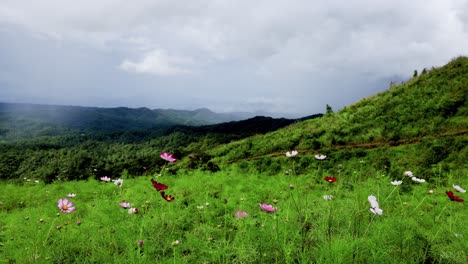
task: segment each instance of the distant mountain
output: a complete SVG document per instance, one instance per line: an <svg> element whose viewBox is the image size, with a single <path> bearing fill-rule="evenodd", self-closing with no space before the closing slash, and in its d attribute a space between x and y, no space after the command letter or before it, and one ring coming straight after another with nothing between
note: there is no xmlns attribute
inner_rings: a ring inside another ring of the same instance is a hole
<svg viewBox="0 0 468 264"><path fill-rule="evenodd" d="M245 113L215 113L205 108L197 109L192 111L188 110L158 109L139 108L135 109L125 107L109 108L68 106L10 103L0 103L0 140L4 140L35 137L36 136L49 136L80 132L96 132L150 129L159 128L166 128L178 125L194 126L207 125L246 119L254 115Z"/></svg>

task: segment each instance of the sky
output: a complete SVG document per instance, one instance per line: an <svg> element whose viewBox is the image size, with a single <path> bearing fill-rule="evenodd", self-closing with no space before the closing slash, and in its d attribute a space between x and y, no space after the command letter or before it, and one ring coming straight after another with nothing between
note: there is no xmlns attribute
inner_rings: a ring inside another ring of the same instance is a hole
<svg viewBox="0 0 468 264"><path fill-rule="evenodd" d="M442 66L454 58L468 53L468 0L351 0L347 1L329 0L324 1L294 0L182 0L80 0L0 0L0 102L11 102L108 107L136 107L186 109L208 108L216 112L241 112L276 113L292 118L325 112L327 103L336 111L361 99L388 89L390 83L408 80L415 70Z"/></svg>

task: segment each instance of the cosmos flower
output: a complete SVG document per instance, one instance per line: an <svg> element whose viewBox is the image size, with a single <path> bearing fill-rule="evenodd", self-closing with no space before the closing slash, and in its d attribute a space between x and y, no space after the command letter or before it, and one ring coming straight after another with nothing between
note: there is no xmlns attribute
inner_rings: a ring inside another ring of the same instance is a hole
<svg viewBox="0 0 468 264"><path fill-rule="evenodd" d="M383 214L383 210L379 208L379 205L377 201L375 196L371 195L367 197L371 207L370 210L370 211L375 214L381 215Z"/></svg>
<svg viewBox="0 0 468 264"><path fill-rule="evenodd" d="M324 179L328 182L331 183L333 183L337 181L337 179L333 177L326 176Z"/></svg>
<svg viewBox="0 0 468 264"><path fill-rule="evenodd" d="M67 197L72 198L76 196L76 194L74 193L69 193L68 192Z"/></svg>
<svg viewBox="0 0 468 264"><path fill-rule="evenodd" d="M453 188L459 192L464 193L467 191L460 186L458 185L453 185Z"/></svg>
<svg viewBox="0 0 468 264"><path fill-rule="evenodd" d="M123 179L120 178L116 180L113 180L114 184L118 186L118 187L122 187L123 183Z"/></svg>
<svg viewBox="0 0 468 264"><path fill-rule="evenodd" d="M111 178L107 176L102 176L104 177L100 177L101 182L102 181L109 182L111 181Z"/></svg>
<svg viewBox="0 0 468 264"><path fill-rule="evenodd" d="M260 208L264 211L269 212L274 212L278 209L277 208L272 206L273 205L267 204L266 204L262 203L264 204L259 204Z"/></svg>
<svg viewBox="0 0 468 264"><path fill-rule="evenodd" d="M413 177L413 173L410 171L406 171L405 170L404 175L408 177Z"/></svg>
<svg viewBox="0 0 468 264"><path fill-rule="evenodd" d="M248 217L248 213L244 211L237 210L235 213L235 218L240 219L247 217Z"/></svg>
<svg viewBox="0 0 468 264"><path fill-rule="evenodd" d="M324 155L315 155L315 158L318 160L323 160L328 156Z"/></svg>
<svg viewBox="0 0 468 264"><path fill-rule="evenodd" d="M290 151L286 152L286 156L289 157L293 157L297 155L298 153L298 151L294 150L290 152L288 152Z"/></svg>
<svg viewBox="0 0 468 264"><path fill-rule="evenodd" d="M396 180L398 181L392 181L391 184L395 186L401 185L403 181L399 180L401 181Z"/></svg>
<svg viewBox="0 0 468 264"><path fill-rule="evenodd" d="M160 157L165 160L172 163L173 162L177 161L176 160L173 156L172 154L168 154L167 152L162 152L164 153L161 153Z"/></svg>
<svg viewBox="0 0 468 264"><path fill-rule="evenodd" d="M422 179L416 177L412 177L411 179L416 182L420 183L424 183L425 181L426 180Z"/></svg>
<svg viewBox="0 0 468 264"><path fill-rule="evenodd" d="M138 209L136 208L131 208L128 210L128 214L137 214L138 213Z"/></svg>
<svg viewBox="0 0 468 264"><path fill-rule="evenodd" d="M446 191L446 193L451 201L461 202L465 201L459 197L454 195L452 191Z"/></svg>
<svg viewBox="0 0 468 264"><path fill-rule="evenodd" d="M58 207L62 212L66 213L70 213L76 210L76 208L73 203L68 200L68 198L61 198L59 199L58 200Z"/></svg>
<svg viewBox="0 0 468 264"><path fill-rule="evenodd" d="M332 200L334 197L331 195L324 195L323 198L325 200Z"/></svg>
<svg viewBox="0 0 468 264"><path fill-rule="evenodd" d="M120 206L125 209L129 208L131 205L129 202L122 202L118 204L120 205Z"/></svg>

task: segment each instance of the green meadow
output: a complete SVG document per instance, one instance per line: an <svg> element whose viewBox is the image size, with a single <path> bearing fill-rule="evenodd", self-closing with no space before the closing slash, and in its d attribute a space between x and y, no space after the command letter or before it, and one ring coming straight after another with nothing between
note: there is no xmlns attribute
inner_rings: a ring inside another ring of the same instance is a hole
<svg viewBox="0 0 468 264"><path fill-rule="evenodd" d="M142 123L139 128L120 130L125 119L119 109L108 110L118 121L79 110L67 119L73 126L44 119L41 113L15 113L0 109L0 263L345 263L468 263L468 215L466 205L468 143L468 57L457 57L441 68L425 69L406 82L391 85L387 91L365 98L336 112L327 104L325 114L317 114L303 119L291 120L258 117L243 121L196 127L183 126L148 128L152 124ZM160 156L164 151L173 154L177 161L172 163ZM124 182L121 186L100 179L105 176ZM129 208L122 208L122 202L131 203ZM154 188L151 178L158 182Z"/></svg>
<svg viewBox="0 0 468 264"><path fill-rule="evenodd" d="M2 263L467 263L468 241L467 212L463 202L451 201L445 192L449 190L461 198L466 198L465 194L456 191L451 184L468 186L466 177L454 176L450 172L443 175L444 183L425 182L419 183L401 173L400 178L393 178L380 171L370 176L364 172L369 165L365 159L350 167L347 163L331 164L327 159L314 161L318 169L301 174L295 174L295 164L301 153L294 157L285 158L285 172L275 175L242 173L236 166L214 173L198 171L185 171L172 175L167 173L124 178L121 187L109 182L94 180L56 182L49 184L25 180L20 183L2 182L0 200L0 254ZM57 205L58 198L66 198L71 192L77 195L69 199L77 209L70 213L61 212ZM173 202L166 202L150 182L151 177L168 186L166 193L176 198ZM371 213L368 195L375 195L383 215ZM124 200L139 212L132 214L118 204ZM272 212L262 211L260 203L270 204L278 210ZM402 185L394 186L389 182L402 179ZM324 179L328 175L333 175L335 182L329 182ZM236 211L247 212L243 217L236 217ZM332 168L326 171L320 168L326 164ZM332 200L325 199L324 195L332 195Z"/></svg>

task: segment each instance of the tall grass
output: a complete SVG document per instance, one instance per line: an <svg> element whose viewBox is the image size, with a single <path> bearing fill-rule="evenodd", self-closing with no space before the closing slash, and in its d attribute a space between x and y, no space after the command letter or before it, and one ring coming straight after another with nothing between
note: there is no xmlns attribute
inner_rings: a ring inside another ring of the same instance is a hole
<svg viewBox="0 0 468 264"><path fill-rule="evenodd" d="M284 173L274 176L259 174L242 174L233 168L214 173L194 171L162 176L157 180L169 186L167 193L175 197L175 202L166 202L152 186L149 176L125 179L122 187L96 180L61 182L49 184L25 182L21 185L5 182L0 183L0 262L5 263L467 263L468 235L466 221L467 212L465 204L450 201L445 194L445 190L453 190L451 183L468 187L467 178L455 177L449 173L444 176L451 185L436 182L416 183L402 174L403 185L395 186L390 185L391 178L382 173L364 176L362 167L349 167L345 166L334 171L313 170L303 174ZM70 198L76 206L76 211L69 214L61 213L57 206L57 199L66 197L67 193L77 193L76 197ZM376 196L384 215L372 215L367 197L372 194ZM136 214L130 214L118 204L122 201L128 201L140 211ZM271 204L279 209L273 213L263 212L258 203ZM245 211L249 215L241 220L234 217L237 210ZM323 178L328 174L337 177L336 183L328 183ZM323 195L333 195L333 200L324 200ZM463 199L466 194L457 193Z"/></svg>

